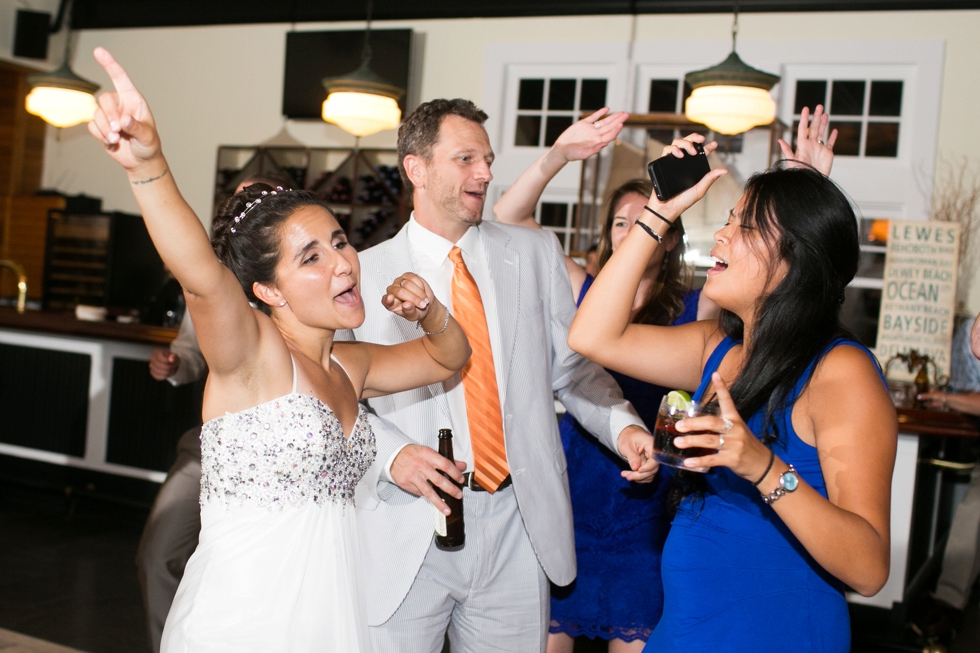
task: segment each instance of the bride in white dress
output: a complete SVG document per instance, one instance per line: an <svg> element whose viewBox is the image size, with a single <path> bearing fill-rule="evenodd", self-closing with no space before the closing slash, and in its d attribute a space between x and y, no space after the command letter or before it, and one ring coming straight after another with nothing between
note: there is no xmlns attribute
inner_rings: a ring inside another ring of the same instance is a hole
<svg viewBox="0 0 980 653"><path fill-rule="evenodd" d="M212 242L179 192L163 156L154 120L143 97L108 52L98 47L94 55L112 79L116 92L103 94L89 130L125 170L155 246L183 288L210 371L204 398L202 438L202 527L199 546L188 563L163 633L162 650L168 653L237 651L271 652L364 653L370 648L360 588L354 487L375 457L374 437L358 400L443 381L462 367L470 354L464 333L421 278L408 272L393 281L382 301L389 310L419 324L420 339L394 346L333 342L335 330L357 327L364 321L357 255L334 218L315 194L252 184L225 203L214 220ZM460 472L446 460L443 471L456 478Z"/></svg>

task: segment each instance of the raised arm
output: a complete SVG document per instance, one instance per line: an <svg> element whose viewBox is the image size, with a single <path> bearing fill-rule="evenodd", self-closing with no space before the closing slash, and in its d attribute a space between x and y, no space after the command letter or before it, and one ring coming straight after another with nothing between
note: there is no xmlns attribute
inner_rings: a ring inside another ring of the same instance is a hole
<svg viewBox="0 0 980 653"><path fill-rule="evenodd" d="M694 389L700 378L704 350L716 330L711 322L697 322L677 327L662 327L630 323L631 311L636 292L644 271L658 243L651 232L663 237L672 223L679 215L702 197L713 182L727 172L723 168L711 171L694 187L661 204L653 194L647 205L661 217L648 210L634 226L601 271L581 304L570 329L568 343L572 349L603 366L642 380L673 388ZM695 155L694 142L703 142L703 136L695 134L676 141L663 152L677 156Z"/></svg>
<svg viewBox="0 0 980 653"><path fill-rule="evenodd" d="M497 220L503 223L536 228L541 228L534 218L534 211L546 186L568 162L587 159L598 152L617 137L630 114L623 112L609 113L609 108L605 107L576 122L564 131L549 150L533 163L503 195L493 208ZM572 286L573 300L577 300L586 278L586 271L570 257L565 256L565 264Z"/></svg>
<svg viewBox="0 0 980 653"><path fill-rule="evenodd" d="M829 122L829 114L824 113L823 105L817 105L814 112L812 123L809 122L809 108L804 107L801 114L797 137L797 149L795 153L787 142L779 138L778 142L784 158L789 166L798 162L811 166L826 176L830 175L834 157L833 150L838 134L838 129L831 130L829 137L826 133Z"/></svg>
<svg viewBox="0 0 980 653"><path fill-rule="evenodd" d="M213 373L223 375L236 370L256 349L259 338L257 319L235 277L215 256L205 229L179 192L162 152L160 141L149 106L123 69L106 49L96 48L95 57L107 72L116 90L99 96L99 107L88 126L90 133L102 143L106 151L125 171L154 245L163 260L183 287L188 304L196 322L198 341Z"/></svg>
<svg viewBox="0 0 980 653"><path fill-rule="evenodd" d="M597 153L617 137L629 115L625 112L609 113L609 108L605 107L574 123L559 136L552 147L532 164L503 195L494 206L494 213L499 222L531 227L540 228L534 218L535 208L546 186L564 167L567 163L586 159Z"/></svg>

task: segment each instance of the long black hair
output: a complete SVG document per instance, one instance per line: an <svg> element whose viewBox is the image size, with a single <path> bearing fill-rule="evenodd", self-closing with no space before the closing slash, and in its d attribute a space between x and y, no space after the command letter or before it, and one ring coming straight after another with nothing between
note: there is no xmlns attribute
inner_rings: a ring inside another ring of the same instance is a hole
<svg viewBox="0 0 980 653"><path fill-rule="evenodd" d="M786 263L786 275L771 292L759 298L752 341L747 343L741 370L730 390L736 409L745 420L764 409L762 441L771 446L783 436L777 416L785 408L794 387L812 361L838 337L854 337L840 324L840 311L846 287L857 271L859 255L859 237L856 217L844 193L826 176L808 167L778 168L752 176L746 184L744 208L740 220L742 226L758 230L769 253L770 279L779 265ZM744 335L743 320L730 311L721 310L719 327L729 337L739 341ZM704 487L702 475L677 474L682 496Z"/></svg>

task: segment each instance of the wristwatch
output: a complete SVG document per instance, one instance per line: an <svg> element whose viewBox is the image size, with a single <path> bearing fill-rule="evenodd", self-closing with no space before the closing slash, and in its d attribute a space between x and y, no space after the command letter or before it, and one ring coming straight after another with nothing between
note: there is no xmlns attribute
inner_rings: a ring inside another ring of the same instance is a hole
<svg viewBox="0 0 980 653"><path fill-rule="evenodd" d="M795 491L799 485L799 478L793 465L789 464L789 470L779 475L778 483L778 487L766 496L763 497L763 501L768 505L770 505L780 498L788 493Z"/></svg>

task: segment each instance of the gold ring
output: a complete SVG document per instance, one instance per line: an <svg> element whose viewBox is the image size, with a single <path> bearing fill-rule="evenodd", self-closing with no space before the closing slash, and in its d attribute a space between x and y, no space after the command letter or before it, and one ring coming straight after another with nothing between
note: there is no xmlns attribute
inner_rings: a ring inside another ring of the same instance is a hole
<svg viewBox="0 0 980 653"><path fill-rule="evenodd" d="M824 145L826 144L825 141L818 139L817 142L820 145Z"/></svg>

